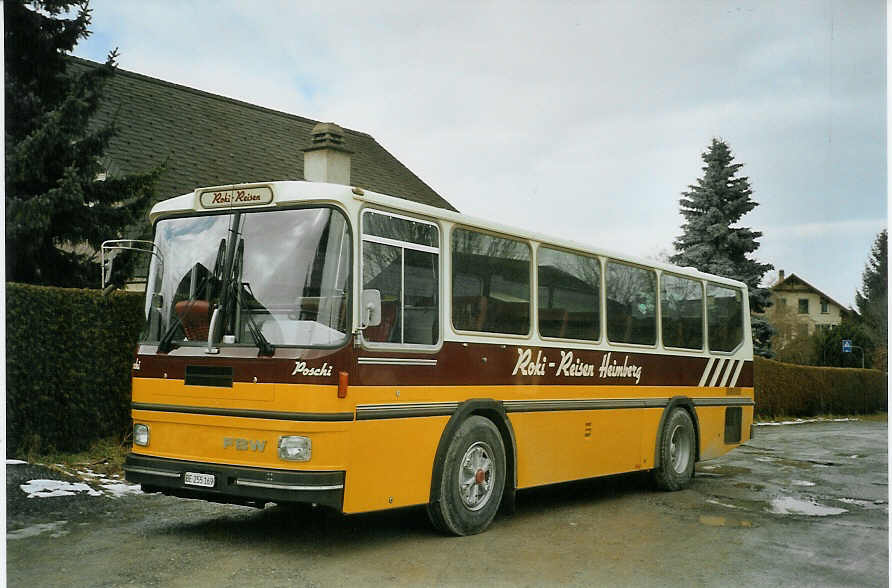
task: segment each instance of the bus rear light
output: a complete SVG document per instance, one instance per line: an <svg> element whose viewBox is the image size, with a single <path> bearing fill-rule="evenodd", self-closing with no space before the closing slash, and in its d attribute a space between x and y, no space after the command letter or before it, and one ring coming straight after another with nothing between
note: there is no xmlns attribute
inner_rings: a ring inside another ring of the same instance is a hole
<svg viewBox="0 0 892 588"><path fill-rule="evenodd" d="M133 440L134 444L141 446L147 446L149 443L149 429L148 425L136 423L133 428Z"/></svg>
<svg viewBox="0 0 892 588"><path fill-rule="evenodd" d="M338 389L337 398L346 398L349 381L349 376L348 372L341 371L339 374L338 385Z"/></svg>
<svg viewBox="0 0 892 588"><path fill-rule="evenodd" d="M278 443L278 455L281 459L289 461L310 461L312 452L312 444L310 438L301 436L284 436L279 438Z"/></svg>

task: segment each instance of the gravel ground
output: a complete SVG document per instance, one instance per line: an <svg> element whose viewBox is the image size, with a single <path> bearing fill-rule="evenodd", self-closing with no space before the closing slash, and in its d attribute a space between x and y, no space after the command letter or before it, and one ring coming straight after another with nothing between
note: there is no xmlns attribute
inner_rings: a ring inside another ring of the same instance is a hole
<svg viewBox="0 0 892 588"><path fill-rule="evenodd" d="M888 506L887 423L854 421L759 427L755 440L719 459L699 464L693 487L673 494L653 491L643 475L630 475L534 489L519 493L517 514L499 517L485 534L462 538L443 537L430 529L421 507L347 517L322 509L247 508L143 494L30 498L18 486L37 478L78 481L33 465L7 466L8 574L10 586L193 586L518 585L723 586L888 586Z"/></svg>

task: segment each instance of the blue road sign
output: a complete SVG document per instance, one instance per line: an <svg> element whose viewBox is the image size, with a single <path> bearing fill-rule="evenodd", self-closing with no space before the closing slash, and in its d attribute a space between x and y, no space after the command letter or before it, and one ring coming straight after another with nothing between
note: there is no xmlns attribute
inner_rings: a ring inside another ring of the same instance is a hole
<svg viewBox="0 0 892 588"><path fill-rule="evenodd" d="M842 351L845 353L851 353L852 351L852 344L851 340L842 340Z"/></svg>

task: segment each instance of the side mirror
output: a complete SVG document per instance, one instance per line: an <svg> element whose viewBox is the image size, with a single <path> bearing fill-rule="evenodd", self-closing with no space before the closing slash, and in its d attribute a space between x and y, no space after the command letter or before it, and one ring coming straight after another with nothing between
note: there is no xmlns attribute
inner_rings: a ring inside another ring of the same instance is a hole
<svg viewBox="0 0 892 588"><path fill-rule="evenodd" d="M366 289L362 291L361 306L362 328L381 325L381 298L380 291L376 289Z"/></svg>

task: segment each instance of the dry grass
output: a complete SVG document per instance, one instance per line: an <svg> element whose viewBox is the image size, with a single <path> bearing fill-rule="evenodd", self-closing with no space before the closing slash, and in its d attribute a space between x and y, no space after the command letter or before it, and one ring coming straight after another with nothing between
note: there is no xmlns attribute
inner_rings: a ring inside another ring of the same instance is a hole
<svg viewBox="0 0 892 588"><path fill-rule="evenodd" d="M129 439L121 442L116 436L95 441L88 450L76 453L53 452L45 453L30 452L26 457L27 462L34 464L42 464L50 468L66 473L87 468L98 474L110 477L114 474L123 475L122 466L125 458L131 447Z"/></svg>

